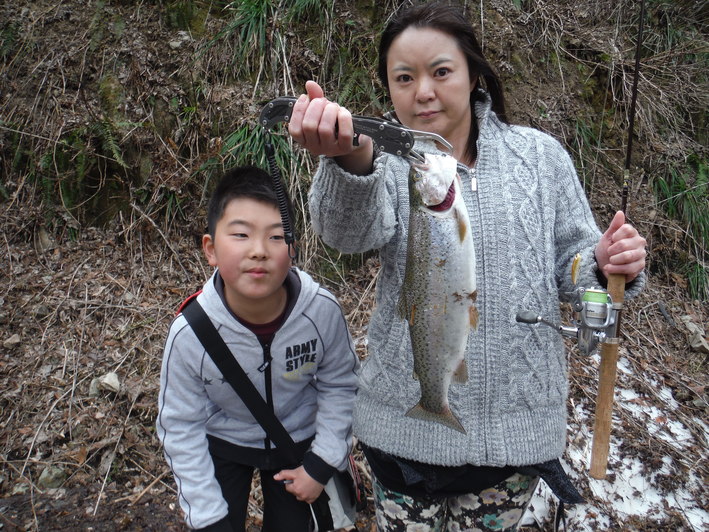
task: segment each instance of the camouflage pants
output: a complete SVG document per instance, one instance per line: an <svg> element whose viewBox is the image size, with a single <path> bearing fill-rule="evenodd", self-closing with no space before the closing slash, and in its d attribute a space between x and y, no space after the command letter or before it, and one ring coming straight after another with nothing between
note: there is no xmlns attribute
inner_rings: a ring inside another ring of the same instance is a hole
<svg viewBox="0 0 709 532"><path fill-rule="evenodd" d="M374 478L373 483L377 525L378 532L479 532L515 530L527 507L537 486L538 478L516 473L504 481L477 494L468 494L445 498L415 498L386 489Z"/></svg>

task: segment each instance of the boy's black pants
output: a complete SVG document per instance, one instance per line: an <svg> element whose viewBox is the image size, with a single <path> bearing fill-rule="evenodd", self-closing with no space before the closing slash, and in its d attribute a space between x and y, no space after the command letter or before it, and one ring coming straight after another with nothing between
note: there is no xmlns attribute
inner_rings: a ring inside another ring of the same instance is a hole
<svg viewBox="0 0 709 532"><path fill-rule="evenodd" d="M311 513L310 506L306 503L299 501L285 489L285 485L274 480L273 476L281 470L281 468L274 470L260 470L261 485L264 502L263 514L264 516L262 532L306 532L310 531ZM215 470L215 475L221 487L222 494L229 507L229 512L227 519L233 532L244 532L253 473L256 467L241 464L220 456L216 452L211 452ZM224 526L219 526L215 531L229 530Z"/></svg>

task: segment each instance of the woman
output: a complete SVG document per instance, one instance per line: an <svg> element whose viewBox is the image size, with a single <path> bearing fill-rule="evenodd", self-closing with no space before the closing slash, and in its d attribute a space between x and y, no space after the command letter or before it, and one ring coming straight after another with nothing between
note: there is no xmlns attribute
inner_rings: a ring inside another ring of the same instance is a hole
<svg viewBox="0 0 709 532"><path fill-rule="evenodd" d="M369 326L368 358L363 366L355 409L354 429L374 474L375 503L379 530L403 530L416 523L416 530L515 529L541 475L564 502L579 502L580 498L564 474L558 460L565 448L567 381L562 338L551 328L533 328L515 323L518 310L531 309L560 322L559 300L573 290L570 278L571 261L578 252L583 258L578 280L581 286L599 286L613 273L626 275L626 297L634 297L644 286L645 241L618 211L604 234L598 230L569 156L555 139L536 130L507 124L501 83L482 53L471 25L459 9L438 2L406 9L396 14L381 36L378 73L391 98L397 119L406 127L442 135L452 146L473 233L477 278L479 325L469 336L465 355L468 377L466 384L452 384L449 393L451 408L466 432L404 415L419 398L419 384L412 378L413 360L406 322L396 313L405 269L409 210L408 187L409 162L397 156L375 155L370 138L362 137L354 147L351 115L346 109L326 99L320 86L310 81L294 108L289 130L293 138L312 153L323 156L309 195L312 224L326 243L347 254L379 249L381 261L376 310ZM417 151L438 152L432 143L417 143Z"/></svg>

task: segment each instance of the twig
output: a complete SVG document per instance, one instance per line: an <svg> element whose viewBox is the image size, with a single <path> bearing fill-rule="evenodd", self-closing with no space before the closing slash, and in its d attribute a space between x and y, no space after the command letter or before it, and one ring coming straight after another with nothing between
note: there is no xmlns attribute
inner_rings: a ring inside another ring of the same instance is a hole
<svg viewBox="0 0 709 532"><path fill-rule="evenodd" d="M18 524L13 521L4 515L0 511L0 517L4 522L10 526L20 530L22 529L21 525Z"/></svg>
<svg viewBox="0 0 709 532"><path fill-rule="evenodd" d="M184 273L188 275L189 273L182 263L179 255L175 249L174 249L169 240L163 232L158 226L153 219L144 212L138 205L131 201L130 206L139 213L141 217L145 218L158 232L170 250L174 255L178 263L182 269Z"/></svg>
<svg viewBox="0 0 709 532"><path fill-rule="evenodd" d="M12 133L16 133L20 135L41 140L47 141L55 145L62 144L62 147L79 151L79 148L77 148L68 143L48 137L42 135L31 133L13 128L2 125L0 125L0 130L4 130ZM106 160L107 161L115 161L115 159L98 153L93 152L91 155L94 157Z"/></svg>
<svg viewBox="0 0 709 532"><path fill-rule="evenodd" d="M166 475L169 471L163 471L160 475L153 480L149 485L136 495L126 496L117 499L113 502L121 502L125 500L130 500L130 505L132 506L136 504L142 497L146 493Z"/></svg>
<svg viewBox="0 0 709 532"><path fill-rule="evenodd" d="M103 301L92 299L85 301L82 299L70 299L66 297L62 297L59 302L69 302L74 304L78 308L85 304L86 304L88 309L93 310L104 309L112 309L132 311L137 312L145 310L137 305L131 305L107 303ZM56 298L49 296L44 300L48 302Z"/></svg>
<svg viewBox="0 0 709 532"><path fill-rule="evenodd" d="M23 471L18 470L11 461L6 460L0 456L0 461L4 464L8 466L12 469L24 480L30 485L30 488L34 487L38 492L43 493L43 491L39 488L33 484L32 480L23 474Z"/></svg>
<svg viewBox="0 0 709 532"><path fill-rule="evenodd" d="M39 522L36 511L35 500L34 485L30 485L30 492L31 506L35 527L38 531L39 529Z"/></svg>
<svg viewBox="0 0 709 532"><path fill-rule="evenodd" d="M161 481L164 476L167 475L167 471L163 471L160 475L153 480L146 488L133 498L130 502L131 506L137 504L140 499L156 484Z"/></svg>
<svg viewBox="0 0 709 532"><path fill-rule="evenodd" d="M367 286L358 299L356 307L347 315L348 320L352 320L356 316L360 314L361 307L365 304L365 300L370 294L377 282L378 275L374 275L370 280Z"/></svg>
<svg viewBox="0 0 709 532"><path fill-rule="evenodd" d="M657 353L661 350L668 359L672 356L659 344L651 342L647 336L643 334L641 330L633 326L633 334L638 337L642 337L642 339L647 341L654 348L652 349L646 350L646 356L655 360L665 373L673 376L676 383L683 386L689 391L693 391L686 383L685 381L691 381L698 386L704 385L703 383L693 378L692 376L680 373L667 365L666 361L659 357Z"/></svg>
<svg viewBox="0 0 709 532"><path fill-rule="evenodd" d="M7 250L6 254L9 266L9 272L5 272L5 273L9 273L10 276L12 276L14 271L13 264L13 257L12 257L10 245L7 236L7 232L3 230L3 236L5 243L6 248Z"/></svg>
<svg viewBox="0 0 709 532"><path fill-rule="evenodd" d="M49 408L45 416L37 428L32 439L20 474L22 477L27 466L35 444L41 430L44 424L57 404L62 400L70 393L72 392L73 388L69 390L61 396L55 400ZM88 377L84 377L78 384L84 381Z"/></svg>
<svg viewBox="0 0 709 532"><path fill-rule="evenodd" d="M152 476L152 473L146 469L140 464L133 459L128 456L127 460L134 465L139 469L146 475ZM177 495L177 491L174 486L166 483L162 482L163 486ZM165 472L169 474L169 469ZM160 475L163 476L165 475Z"/></svg>
<svg viewBox="0 0 709 532"><path fill-rule="evenodd" d="M70 279L66 294L59 303L56 307L53 314L54 318L59 313L62 303L68 299L71 290L73 286L74 281L79 271L91 258L87 258L77 267L74 270ZM39 345L44 345L45 338L48 330L52 324L52 320L49 320L43 332L41 340Z"/></svg>
<svg viewBox="0 0 709 532"><path fill-rule="evenodd" d="M97 498L96 504L93 511L93 515L95 516L98 510L99 505L104 492L108 477L110 473L113 462L115 459L116 452L119 444L125 431L126 426L131 414L136 401L137 397L132 400L132 402L121 429L121 433L119 434L115 444L112 452L113 456L104 476L102 484L101 489Z"/></svg>
<svg viewBox="0 0 709 532"><path fill-rule="evenodd" d="M67 418L67 422L70 438L70 440L73 440L72 433L72 426L71 419L75 393L77 384L78 364L78 359L77 355L81 353L82 351L85 333L85 328L82 326L78 350L74 351L73 356L73 369L71 393ZM82 310L82 323L86 323L86 312L87 304ZM84 300L88 301L88 286L85 284L85 295Z"/></svg>

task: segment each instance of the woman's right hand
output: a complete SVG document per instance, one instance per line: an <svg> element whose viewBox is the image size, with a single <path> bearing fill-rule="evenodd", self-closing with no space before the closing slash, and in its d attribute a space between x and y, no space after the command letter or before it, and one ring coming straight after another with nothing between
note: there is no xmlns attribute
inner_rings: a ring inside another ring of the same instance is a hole
<svg viewBox="0 0 709 532"><path fill-rule="evenodd" d="M315 81L308 81L305 86L307 94L301 95L294 106L288 128L291 135L299 144L316 156L323 155L335 158L338 164L345 170L351 173L362 175L372 172L373 148L371 138L360 134L358 146L353 146L354 131L351 113L345 108L326 99L322 88Z"/></svg>

